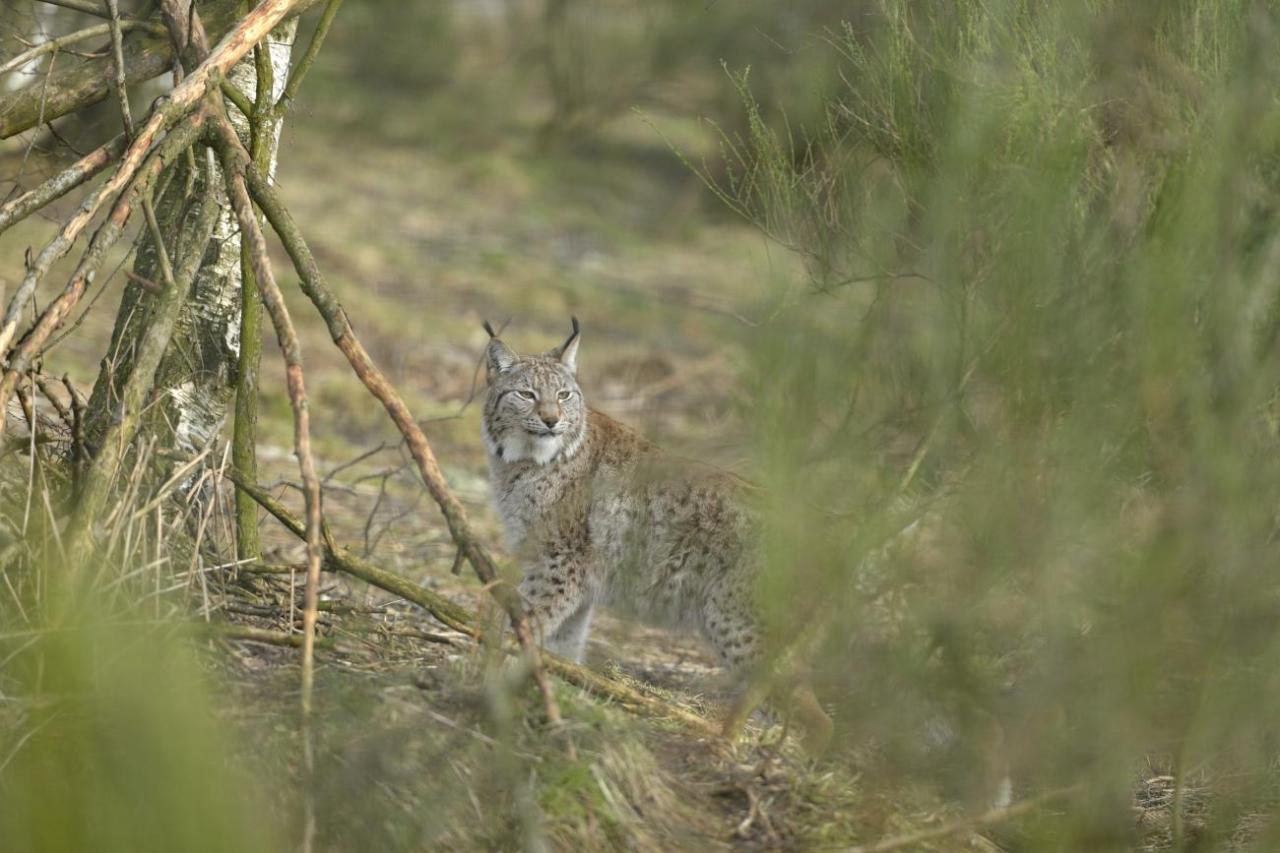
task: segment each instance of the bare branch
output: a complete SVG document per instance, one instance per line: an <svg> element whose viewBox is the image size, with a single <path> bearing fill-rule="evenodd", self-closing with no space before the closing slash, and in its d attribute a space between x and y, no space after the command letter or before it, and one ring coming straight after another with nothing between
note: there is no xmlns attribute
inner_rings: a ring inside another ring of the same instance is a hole
<svg viewBox="0 0 1280 853"><path fill-rule="evenodd" d="M46 307L32 328L12 353L0 384L0 430L3 429L6 411L5 404L16 386L19 376L26 371L52 332L62 324L92 281L107 250L117 242L132 211L132 205L142 193L147 191L165 166L193 142L200 131L203 113L198 111L185 122L175 127L142 166L134 170L137 178L116 203L107 219L96 231L83 257L61 295ZM22 305L29 296L20 291L10 305L14 326ZM28 278L32 283L27 293L34 289L34 280L29 272ZM12 328L7 325L5 331L12 333ZM78 217L86 210L83 204Z"/></svg>
<svg viewBox="0 0 1280 853"><path fill-rule="evenodd" d="M32 189L0 206L0 233L38 209L61 197L92 178L117 159L124 150L126 142L124 135L119 135L86 155L65 170Z"/></svg>
<svg viewBox="0 0 1280 853"><path fill-rule="evenodd" d="M87 61L51 76L46 97L42 98L41 86L35 85L0 95L0 139L7 138L36 126L40 122L54 119L100 101L109 96L112 88L107 57ZM201 3L202 19L209 33L225 33L234 26L235 40L251 39L247 45L240 44L233 47L233 61L226 64L219 62L218 73L223 73L251 47L285 17L301 13L320 0L275 0L261 4L242 19L241 14L242 0L210 0ZM173 51L168 39L146 30L130 33L124 44L127 83L132 84L161 75L171 67ZM228 42L226 38L213 52L218 54ZM100 17L108 16L104 9L97 7ZM259 27L263 22L270 23L264 31Z"/></svg>
<svg viewBox="0 0 1280 853"><path fill-rule="evenodd" d="M288 393L293 410L295 450L304 487L306 514L307 579L305 588L301 686L301 706L304 764L309 784L314 772L314 757L311 728L315 633L321 565L321 491L310 447L309 410L305 387L300 344L271 266L266 245L243 177L248 155L239 160L233 154L239 147L239 139L224 111L219 117L214 131L222 142L219 146L230 198L238 221L242 239L251 259L254 278L264 306L272 321L285 362ZM306 802L306 825L304 831L304 849L309 849L314 830L312 806L309 797Z"/></svg>
<svg viewBox="0 0 1280 853"><path fill-rule="evenodd" d="M93 26L57 37L40 43L31 48L16 55L0 65L0 74L5 74L22 67L31 61L49 53L54 53L74 43L110 35L112 25L108 23ZM153 33L164 31L160 28L147 22L128 20L120 20L120 30L143 29Z"/></svg>
<svg viewBox="0 0 1280 853"><path fill-rule="evenodd" d="M302 280L301 287L326 321L332 338L366 388L380 401L403 436L428 490L441 510L452 537L481 580L508 614L518 641L530 658L535 680L543 697L549 722L554 726L561 722L558 706L538 660L538 650L529 620L518 592L499 576L496 565L470 527L465 511L447 484L425 435L397 392L373 361L356 336L343 308L325 282L322 274L299 229L273 189L258 170L247 164L245 172L253 196L284 244ZM248 161L241 147L237 156Z"/></svg>
<svg viewBox="0 0 1280 853"><path fill-rule="evenodd" d="M118 0L105 0L111 19L110 24L115 86L121 109L122 119L126 134L131 140L134 134L134 125L127 91L126 72L122 42L122 28L119 13Z"/></svg>

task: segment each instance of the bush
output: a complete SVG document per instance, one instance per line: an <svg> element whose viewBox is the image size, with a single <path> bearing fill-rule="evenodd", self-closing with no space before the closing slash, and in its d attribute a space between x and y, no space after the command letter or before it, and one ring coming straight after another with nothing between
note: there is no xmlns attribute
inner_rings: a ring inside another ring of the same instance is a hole
<svg viewBox="0 0 1280 853"><path fill-rule="evenodd" d="M728 171L701 173L728 204L807 259L814 293L797 299L782 293L778 319L751 333L749 373L758 473L769 494L770 594L778 634L789 639L817 608L832 624L816 666L827 698L840 706L849 747L887 755L899 771L923 757L930 780L958 744L965 790L979 793L989 769L1011 763L1022 785L1087 783L1091 805L1040 829L1042 842L1076 848L1126 842L1131 785L1145 756L1177 778L1172 834L1190 833L1179 810L1192 769L1222 780L1213 811L1196 830L1220 841L1234 833L1243 813L1273 809L1279 654L1274 631L1280 588L1274 569L1280 478L1277 453L1276 153L1280 138L1274 17L1258 3L882 3L879 12L832 35L829 57L845 84L827 100L822 122L784 124L753 96L750 75L735 74L749 130L722 136Z"/></svg>

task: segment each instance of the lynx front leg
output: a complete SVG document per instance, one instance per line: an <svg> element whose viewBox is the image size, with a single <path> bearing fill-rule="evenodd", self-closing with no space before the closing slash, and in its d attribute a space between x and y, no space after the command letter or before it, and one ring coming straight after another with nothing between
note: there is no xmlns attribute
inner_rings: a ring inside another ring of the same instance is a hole
<svg viewBox="0 0 1280 853"><path fill-rule="evenodd" d="M519 586L520 593L525 602L534 627L545 647L551 651L576 661L580 660L589 628L593 597L589 593L584 566L581 560L560 558L544 561L526 573Z"/></svg>
<svg viewBox="0 0 1280 853"><path fill-rule="evenodd" d="M775 671L780 661L774 660L768 666L762 649L759 622L751 605L730 590L711 597L705 616L704 629L723 663L738 678L740 691L722 723L722 734L731 741L738 736L753 711L764 702L786 714L798 724L805 748L814 756L824 751L833 731L833 724L804 678L797 680L791 673Z"/></svg>

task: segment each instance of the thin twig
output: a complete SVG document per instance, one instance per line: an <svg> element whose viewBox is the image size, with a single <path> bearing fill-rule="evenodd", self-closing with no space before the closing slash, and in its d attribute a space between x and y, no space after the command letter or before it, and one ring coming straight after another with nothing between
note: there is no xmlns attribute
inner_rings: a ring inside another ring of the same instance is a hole
<svg viewBox="0 0 1280 853"><path fill-rule="evenodd" d="M303 56L295 66L288 79L281 95L274 108L275 117L281 117L295 97L302 82L309 71L326 37L339 8L343 0L328 0L328 3L314 32L310 43Z"/></svg>
<svg viewBox="0 0 1280 853"><path fill-rule="evenodd" d="M304 636L244 625L215 622L197 623L198 630L219 639L252 642L298 648L304 644ZM319 640L315 642L321 646L331 645L330 641Z"/></svg>
<svg viewBox="0 0 1280 853"><path fill-rule="evenodd" d="M214 129L221 142L219 146L230 197L239 224L242 240L248 244L254 275L263 304L273 323L285 363L288 394L294 415L294 437L300 472L305 488L306 516L307 579L305 593L301 683L301 708L304 764L309 790L314 774L314 748L311 729L315 631L321 564L321 491L310 447L310 423L300 344L270 263L266 244L243 176L247 160L234 158L231 152L240 145L238 137L224 110L219 117ZM310 849L314 833L314 815L309 794L306 799L306 815L303 848Z"/></svg>
<svg viewBox="0 0 1280 853"><path fill-rule="evenodd" d="M127 137L132 140L134 133L134 125L127 92L126 69L123 52L122 28L117 0L105 0L110 16L110 28L114 70L115 74L114 83L121 110L122 120Z"/></svg>
<svg viewBox="0 0 1280 853"><path fill-rule="evenodd" d="M914 846L967 831L995 825L1029 813L1048 803L1071 797L1083 790L1083 786L1078 784L1049 791L1019 803L1001 808L994 808L980 814L948 821L936 827L881 840L869 845L860 845L848 849L846 853L884 853Z"/></svg>
<svg viewBox="0 0 1280 853"><path fill-rule="evenodd" d="M105 19L110 17L109 13L96 3L86 0L39 0L39 2L72 10L85 14Z"/></svg>
<svg viewBox="0 0 1280 853"><path fill-rule="evenodd" d="M247 95L243 92L234 84L228 80L225 79L220 82L220 90L227 99L242 113L248 118L253 114L253 105Z"/></svg>

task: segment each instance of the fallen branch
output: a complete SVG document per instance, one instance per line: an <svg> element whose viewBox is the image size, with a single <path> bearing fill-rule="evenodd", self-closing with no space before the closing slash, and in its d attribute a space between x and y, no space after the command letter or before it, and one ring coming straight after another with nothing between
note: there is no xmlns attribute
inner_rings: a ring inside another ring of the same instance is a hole
<svg viewBox="0 0 1280 853"><path fill-rule="evenodd" d="M301 635L243 625L214 622L212 623L197 623L192 630L220 639L255 642L265 644L298 648L302 646L304 639ZM316 645L323 648L333 646L330 640L317 640Z"/></svg>
<svg viewBox="0 0 1280 853"><path fill-rule="evenodd" d="M327 566L377 587L421 607L444 625L477 640L482 638L483 628L472 613L430 589L376 566L337 543L322 524L325 533L324 546ZM651 717L676 721L702 735L719 736L719 727L699 715L644 693L607 676L561 658L544 650L541 657L546 669L566 682L612 702L627 711ZM248 481L232 468L225 473L242 492L248 495L297 537L305 537L305 527L290 511L258 485Z"/></svg>
<svg viewBox="0 0 1280 853"><path fill-rule="evenodd" d="M238 222L242 240L248 251L259 294L274 327L285 365L287 388L294 419L294 443L304 489L306 513L305 537L307 556L301 677L301 706L304 764L309 781L315 772L311 725L314 672L314 646L321 564L321 490L311 451L309 410L299 341L269 260L266 243L244 180L244 162L231 157L229 141L238 144L238 136L223 110L211 131L221 142L219 148L230 199ZM309 849L312 830L309 802L305 847Z"/></svg>
<svg viewBox="0 0 1280 853"><path fill-rule="evenodd" d="M220 102L219 115L210 135L217 140L228 192L241 234L241 262L246 256L263 306L271 319L285 363L287 390L294 417L294 443L304 490L306 518L305 533L307 568L304 593L300 704L304 771L305 775L303 851L309 853L313 848L316 822L312 791L315 781L313 714L314 654L322 553L321 548L321 490L310 446L309 406L305 386L300 343L275 278L264 237L245 182L244 163L231 156L232 149L239 146L238 135ZM192 9L189 19L199 36L198 16ZM204 50L199 39L195 39L191 49L198 55ZM166 10L174 5L174 0L165 0Z"/></svg>

